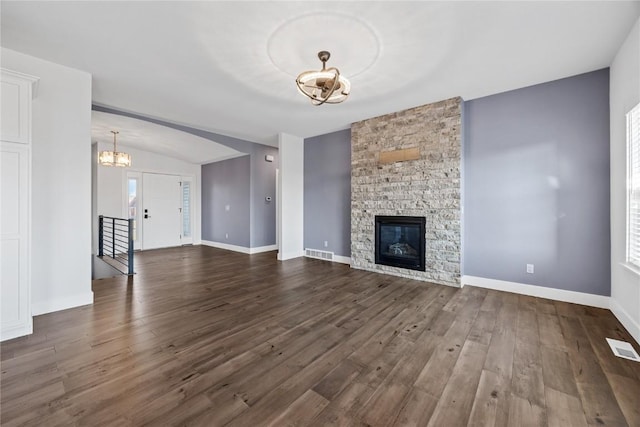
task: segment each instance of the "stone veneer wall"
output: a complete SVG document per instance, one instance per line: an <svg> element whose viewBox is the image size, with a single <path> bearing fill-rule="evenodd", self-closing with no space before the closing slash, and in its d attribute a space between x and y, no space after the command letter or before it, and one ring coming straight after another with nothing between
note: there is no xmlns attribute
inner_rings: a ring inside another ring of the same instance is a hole
<svg viewBox="0 0 640 427"><path fill-rule="evenodd" d="M460 286L461 245L461 201L462 101L460 97L442 101L359 122L352 124L351 215L351 267L448 285ZM426 272L379 265L375 264L375 215L426 216ZM378 164L379 152L415 147L420 149L420 159L386 164Z"/></svg>

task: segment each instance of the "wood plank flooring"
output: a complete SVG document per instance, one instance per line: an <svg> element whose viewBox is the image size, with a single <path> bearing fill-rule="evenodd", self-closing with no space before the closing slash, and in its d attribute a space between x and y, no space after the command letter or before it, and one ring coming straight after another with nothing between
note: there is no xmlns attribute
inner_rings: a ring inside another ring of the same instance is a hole
<svg viewBox="0 0 640 427"><path fill-rule="evenodd" d="M136 255L137 274L133 278L117 277L94 281L95 304L34 318L34 335L1 343L1 370L0 421L3 426L109 425L294 426L310 425L429 426L640 426L640 364L612 356L604 337L633 341L610 311L471 287L457 289L351 269L344 265L303 258L278 263L273 253L247 255L201 246L146 251Z"/></svg>

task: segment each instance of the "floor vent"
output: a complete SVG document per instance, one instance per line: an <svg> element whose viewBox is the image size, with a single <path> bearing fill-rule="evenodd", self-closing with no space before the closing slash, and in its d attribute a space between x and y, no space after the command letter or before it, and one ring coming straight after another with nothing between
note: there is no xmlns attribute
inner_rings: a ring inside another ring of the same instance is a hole
<svg viewBox="0 0 640 427"><path fill-rule="evenodd" d="M313 258L331 261L333 261L334 256L333 252L306 248L305 251L305 256Z"/></svg>
<svg viewBox="0 0 640 427"><path fill-rule="evenodd" d="M614 354L619 357L635 361L640 362L640 357L631 344L627 342L606 338L606 339Z"/></svg>

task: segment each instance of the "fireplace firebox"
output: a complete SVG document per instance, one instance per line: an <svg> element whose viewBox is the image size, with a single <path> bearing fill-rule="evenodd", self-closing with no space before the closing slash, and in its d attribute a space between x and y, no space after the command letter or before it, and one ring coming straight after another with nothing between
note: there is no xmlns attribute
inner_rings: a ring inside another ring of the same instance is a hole
<svg viewBox="0 0 640 427"><path fill-rule="evenodd" d="M375 216L375 263L377 264L403 268L416 270L425 271L425 217L393 216Z"/></svg>

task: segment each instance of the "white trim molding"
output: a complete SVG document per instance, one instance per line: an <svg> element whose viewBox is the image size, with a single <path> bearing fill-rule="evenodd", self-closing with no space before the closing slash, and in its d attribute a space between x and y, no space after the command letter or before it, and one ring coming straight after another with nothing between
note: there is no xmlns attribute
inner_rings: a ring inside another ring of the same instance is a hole
<svg viewBox="0 0 640 427"><path fill-rule="evenodd" d="M623 308L614 298L610 298L610 310L614 315L627 330L635 340L640 345L640 326Z"/></svg>
<svg viewBox="0 0 640 427"><path fill-rule="evenodd" d="M619 263L619 264L633 273L639 276L640 276L640 268L630 263L626 262Z"/></svg>
<svg viewBox="0 0 640 427"><path fill-rule="evenodd" d="M14 326L4 328L0 333L0 341L4 341L23 336L30 335L33 333L33 321L31 315L28 320L27 324L22 324Z"/></svg>
<svg viewBox="0 0 640 427"><path fill-rule="evenodd" d="M296 258L305 256L305 252L302 250L298 252L290 252L286 253L278 252L277 258L279 261L283 261Z"/></svg>
<svg viewBox="0 0 640 427"><path fill-rule="evenodd" d="M249 254L254 254L272 251L276 251L278 249L277 245L273 244L275 245L270 245L258 247L255 247L249 248Z"/></svg>
<svg viewBox="0 0 640 427"><path fill-rule="evenodd" d="M32 304L32 313L34 316L77 307L87 305L93 304L94 300L94 295L92 291L87 293L60 298Z"/></svg>
<svg viewBox="0 0 640 427"><path fill-rule="evenodd" d="M610 296L605 296L585 293L545 287L514 282L463 275L461 281L461 287L468 285L531 296L578 304L609 309L610 307Z"/></svg>
<svg viewBox="0 0 640 427"><path fill-rule="evenodd" d="M229 244L218 242L205 240L201 240L200 244L207 246L238 252L246 254L255 254L264 252L273 251L277 250L277 245L271 245L251 248L242 246Z"/></svg>
<svg viewBox="0 0 640 427"><path fill-rule="evenodd" d="M351 257L340 256L338 255L334 255L333 263L334 262L351 265Z"/></svg>

